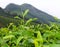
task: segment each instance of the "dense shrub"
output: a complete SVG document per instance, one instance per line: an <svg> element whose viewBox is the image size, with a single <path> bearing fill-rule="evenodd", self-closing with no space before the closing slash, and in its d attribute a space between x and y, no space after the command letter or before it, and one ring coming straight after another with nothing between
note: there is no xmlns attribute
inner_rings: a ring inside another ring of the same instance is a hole
<svg viewBox="0 0 60 47"><path fill-rule="evenodd" d="M41 25L43 24L31 24L32 21L36 20L36 18L32 19L27 20L29 21L24 21L24 16L27 14L28 10L26 10L23 16L23 19L20 19L21 22L20 22L19 26L17 26L12 23L11 22L9 26L4 28L0 28L0 47L60 47L60 26L59 26L56 24L51 24L51 26L49 26L45 24ZM20 18L16 16L15 18Z"/></svg>

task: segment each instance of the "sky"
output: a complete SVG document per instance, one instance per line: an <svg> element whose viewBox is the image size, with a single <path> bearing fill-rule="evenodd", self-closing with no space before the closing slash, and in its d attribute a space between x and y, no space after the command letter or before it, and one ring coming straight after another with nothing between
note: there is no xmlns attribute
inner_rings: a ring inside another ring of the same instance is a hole
<svg viewBox="0 0 60 47"><path fill-rule="evenodd" d="M4 8L10 3L14 3L20 5L26 3L30 4L37 8L38 9L43 11L51 15L60 19L60 0L0 0L0 7Z"/></svg>

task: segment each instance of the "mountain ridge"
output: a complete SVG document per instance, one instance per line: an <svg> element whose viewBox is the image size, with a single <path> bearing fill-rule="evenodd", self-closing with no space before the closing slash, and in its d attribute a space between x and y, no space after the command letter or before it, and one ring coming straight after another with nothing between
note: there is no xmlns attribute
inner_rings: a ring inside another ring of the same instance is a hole
<svg viewBox="0 0 60 47"><path fill-rule="evenodd" d="M56 21L52 15L48 14L46 12L44 12L34 7L35 7L29 4L26 4L26 3L21 5L16 5L16 4L8 4L5 9L7 11L9 10L11 13L14 13L14 12L17 13L17 14L21 12L24 12L24 10L29 9L29 13L27 14L28 16L25 17L29 19L29 18L38 18L38 20L37 20L40 23L42 21L42 23L49 23L51 21L51 22L56 22ZM12 8L11 6L13 6ZM19 12L17 13L17 12Z"/></svg>
<svg viewBox="0 0 60 47"><path fill-rule="evenodd" d="M1 22L4 24L5 21L4 19L8 20L8 19L10 19L10 22L9 21L7 21L7 24L8 24L8 22L10 23L11 22L11 19L14 19L15 16L17 16L17 15L20 16L20 18L23 18L21 17L21 13L24 12L26 9L29 9L29 11L28 14L25 16L25 20L27 19L27 20L31 18L37 18L37 20L35 21L36 23L40 23L40 24L50 24L50 22L56 22L55 18L52 15L50 15L34 7L35 7L29 4L27 4L26 3L21 5L14 4L12 3L12 4L8 4L5 9L3 9L0 7L0 17L2 16L2 18L0 18L0 24ZM4 19L2 19L3 17ZM15 23L15 20L14 20ZM2 21L3 20L3 22ZM4 17L5 17L5 18ZM7 19L6 18L7 18ZM2 19L2 20L1 20Z"/></svg>

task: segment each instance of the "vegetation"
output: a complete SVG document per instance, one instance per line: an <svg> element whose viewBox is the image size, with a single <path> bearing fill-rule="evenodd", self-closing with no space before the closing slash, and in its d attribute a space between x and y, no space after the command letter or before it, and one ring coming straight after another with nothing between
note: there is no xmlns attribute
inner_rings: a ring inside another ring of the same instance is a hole
<svg viewBox="0 0 60 47"><path fill-rule="evenodd" d="M24 19L24 18L27 14L29 10L28 9L23 13L22 14L23 20L22 18L21 20L18 16L14 17L20 19L20 20L19 26L14 25L14 23L10 23L10 25L9 26L4 28L0 28L0 47L60 47L60 26L56 24L52 24L49 26L46 24L41 25L43 24L33 24L35 23L31 24L31 22L37 20L37 18L27 20L26 22Z"/></svg>
<svg viewBox="0 0 60 47"><path fill-rule="evenodd" d="M9 25L10 22L12 22L16 25L20 24L19 23L19 22L18 18L17 20L13 18L8 17L0 16L0 25L1 23L0 27L4 27L8 25Z"/></svg>

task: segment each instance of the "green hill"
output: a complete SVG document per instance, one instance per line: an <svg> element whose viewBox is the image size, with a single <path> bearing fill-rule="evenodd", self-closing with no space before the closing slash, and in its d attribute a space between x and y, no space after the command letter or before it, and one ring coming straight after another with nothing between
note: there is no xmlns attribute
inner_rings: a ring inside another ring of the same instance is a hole
<svg viewBox="0 0 60 47"><path fill-rule="evenodd" d="M17 13L15 14L21 15L21 12L24 12L24 10L29 9L29 12L25 18L27 19L32 18L37 18L39 19L35 22L40 23L50 24L48 23L50 22L56 22L56 21L53 16L50 15L40 10L39 10L31 5L30 4L26 4L18 5L12 3L8 5L7 5L5 9L6 13L7 12L9 11L12 15L12 13Z"/></svg>

